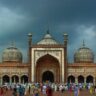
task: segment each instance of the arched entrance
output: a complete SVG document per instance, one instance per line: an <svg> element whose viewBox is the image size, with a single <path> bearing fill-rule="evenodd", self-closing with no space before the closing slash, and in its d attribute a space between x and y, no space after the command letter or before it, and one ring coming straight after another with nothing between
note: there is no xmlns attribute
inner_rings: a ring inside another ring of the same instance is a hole
<svg viewBox="0 0 96 96"><path fill-rule="evenodd" d="M28 76L24 75L21 77L21 83L28 83Z"/></svg>
<svg viewBox="0 0 96 96"><path fill-rule="evenodd" d="M19 77L17 75L13 75L12 78L12 83L18 83L19 81Z"/></svg>
<svg viewBox="0 0 96 96"><path fill-rule="evenodd" d="M75 83L75 77L71 75L71 76L68 77L68 83Z"/></svg>
<svg viewBox="0 0 96 96"><path fill-rule="evenodd" d="M43 56L37 60L36 65L35 74L36 72L35 77L36 75L35 80L35 82L42 82L42 80L50 79L45 76L48 74L49 74L49 77L53 78L49 80L53 82L60 82L60 68L59 61L57 60L58 59L48 54L47 54Z"/></svg>
<svg viewBox="0 0 96 96"><path fill-rule="evenodd" d="M54 82L54 76L52 72L51 71L47 71L43 73L42 78L42 82L47 82L45 81Z"/></svg>
<svg viewBox="0 0 96 96"><path fill-rule="evenodd" d="M89 75L90 76L87 76L86 82L89 83L93 83L93 76Z"/></svg>
<svg viewBox="0 0 96 96"><path fill-rule="evenodd" d="M10 81L10 79L8 75L4 75L2 79L3 79L3 85L5 83L9 83Z"/></svg>
<svg viewBox="0 0 96 96"><path fill-rule="evenodd" d="M81 74L79 77L78 75L78 83L84 83L84 78Z"/></svg>

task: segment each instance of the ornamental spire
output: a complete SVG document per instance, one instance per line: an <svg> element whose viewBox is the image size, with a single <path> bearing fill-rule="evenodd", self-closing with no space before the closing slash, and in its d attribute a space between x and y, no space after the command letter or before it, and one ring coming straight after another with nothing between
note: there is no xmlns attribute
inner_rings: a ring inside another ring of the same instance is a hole
<svg viewBox="0 0 96 96"><path fill-rule="evenodd" d="M13 41L11 41L9 47L16 47L15 44L15 42Z"/></svg>
<svg viewBox="0 0 96 96"><path fill-rule="evenodd" d="M83 47L85 47L85 41L83 39Z"/></svg>
<svg viewBox="0 0 96 96"><path fill-rule="evenodd" d="M49 27L47 30L47 34L49 34Z"/></svg>

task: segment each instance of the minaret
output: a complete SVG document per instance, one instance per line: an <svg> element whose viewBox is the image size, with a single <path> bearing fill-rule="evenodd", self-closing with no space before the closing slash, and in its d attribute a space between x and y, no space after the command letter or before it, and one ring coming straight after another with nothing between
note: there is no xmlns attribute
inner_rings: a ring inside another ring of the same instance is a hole
<svg viewBox="0 0 96 96"><path fill-rule="evenodd" d="M31 63L31 53L32 41L32 34L30 32L28 35L28 59L29 71L28 76L29 74L28 78L29 77L28 81L31 82L31 73L32 75L31 70L31 66L32 68Z"/></svg>
<svg viewBox="0 0 96 96"><path fill-rule="evenodd" d="M64 71L65 69L64 74L64 83L68 82L67 81L67 77L68 71L67 68L68 70L67 63L67 48L68 38L68 34L66 33L64 33Z"/></svg>

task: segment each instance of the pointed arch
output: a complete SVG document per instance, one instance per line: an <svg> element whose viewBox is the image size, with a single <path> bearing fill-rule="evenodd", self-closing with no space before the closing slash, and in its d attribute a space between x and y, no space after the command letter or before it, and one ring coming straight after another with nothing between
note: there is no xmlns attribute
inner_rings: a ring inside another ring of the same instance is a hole
<svg viewBox="0 0 96 96"><path fill-rule="evenodd" d="M21 78L21 83L28 83L28 76L26 75L22 75Z"/></svg>
<svg viewBox="0 0 96 96"><path fill-rule="evenodd" d="M84 83L84 76L80 75L78 77L78 83Z"/></svg>
<svg viewBox="0 0 96 96"><path fill-rule="evenodd" d="M44 55L37 60L36 65L37 67L38 65L37 64L44 61L44 63L46 59L46 62L50 62L49 63L53 61L53 62L57 62L59 67L60 65L58 64L60 64L57 58L49 54L46 54Z"/></svg>
<svg viewBox="0 0 96 96"><path fill-rule="evenodd" d="M11 79L12 79L12 83L18 83L19 81L19 76L15 75L13 75Z"/></svg>
<svg viewBox="0 0 96 96"><path fill-rule="evenodd" d="M10 81L10 77L8 75L4 75L2 78L3 82L3 85L5 83L9 83Z"/></svg>
<svg viewBox="0 0 96 96"><path fill-rule="evenodd" d="M69 80L67 80L69 84L70 83L75 83L75 77L72 75L70 75L70 77L69 75L67 79Z"/></svg>
<svg viewBox="0 0 96 96"><path fill-rule="evenodd" d="M54 82L54 74L50 71L45 71L42 75L42 82L47 82L45 81Z"/></svg>
<svg viewBox="0 0 96 96"><path fill-rule="evenodd" d="M42 57L40 57L36 63L37 63L36 66L36 72L35 70L36 74L36 82L42 82L42 74L44 71L51 70L55 73L54 76L54 81L56 82L60 82L60 65L58 60L56 60L58 59L54 57L51 55L47 54Z"/></svg>
<svg viewBox="0 0 96 96"><path fill-rule="evenodd" d="M90 76L87 76L86 81L88 83L93 83L93 79L94 79L92 75L88 75Z"/></svg>

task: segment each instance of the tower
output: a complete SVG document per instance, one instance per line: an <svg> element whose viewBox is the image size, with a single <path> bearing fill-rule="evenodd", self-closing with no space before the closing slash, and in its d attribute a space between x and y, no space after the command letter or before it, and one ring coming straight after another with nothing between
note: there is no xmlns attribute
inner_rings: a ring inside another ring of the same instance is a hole
<svg viewBox="0 0 96 96"><path fill-rule="evenodd" d="M29 80L30 83L31 81L31 53L32 41L32 34L30 32L28 35L28 62L29 68L28 68L29 70L28 74Z"/></svg>
<svg viewBox="0 0 96 96"><path fill-rule="evenodd" d="M68 38L68 34L66 33L64 33L64 66L65 64L64 69L65 70L64 74L65 72L64 77L65 77L64 80L65 84L67 81L67 72L68 72L67 68L68 70L67 65L67 48Z"/></svg>

